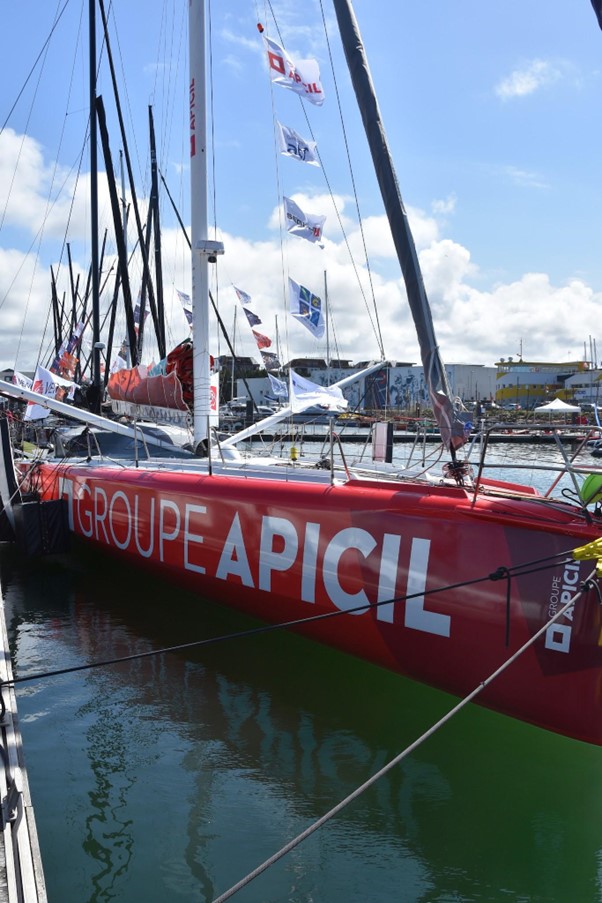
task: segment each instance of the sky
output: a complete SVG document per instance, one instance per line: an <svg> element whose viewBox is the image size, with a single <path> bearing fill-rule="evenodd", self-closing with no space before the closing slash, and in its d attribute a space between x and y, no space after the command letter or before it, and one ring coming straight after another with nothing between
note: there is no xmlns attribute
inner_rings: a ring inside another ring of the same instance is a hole
<svg viewBox="0 0 602 903"><path fill-rule="evenodd" d="M492 365L502 357L551 362L602 356L602 334L598 329L602 299L602 216L601 147L602 35L589 0L506 0L502 5L473 0L356 0L354 5L419 257L443 361ZM208 24L211 40L209 189L211 234L225 243L225 255L212 270L212 289L238 354L261 360L233 288L244 290L283 362L302 356L342 358L353 362L381 359L418 362L420 358L399 269L342 52L330 0L274 0L270 5L231 0L213 4ZM31 371L51 354L51 268L63 296L70 297L66 242L70 248L74 278L85 284L90 261L89 214L87 3L77 0L31 0L26 4L4 4L0 46L0 366ZM145 218L149 190L148 107L152 104L160 168L185 224L189 226L187 7L185 0L112 0L110 30L138 198ZM170 348L189 334L176 290L190 292L190 254L168 198L161 196L164 285ZM270 82L258 20L294 59L316 59L320 68L325 103L316 107ZM288 276L327 299L330 330L319 341L288 315ZM278 155L274 140L274 119L317 141L321 169ZM326 215L322 246L285 233L281 197L293 197L306 213ZM114 166L119 173L120 138L105 53L99 66L98 90L106 107ZM103 273L109 277L102 301L106 308L113 288L114 244L109 234ZM101 172L101 222L109 225L107 183ZM229 353L216 328L212 333L212 354ZM138 292L142 266L134 260L131 270L133 292ZM157 359L151 339L145 347L146 363ZM134 219L130 217L128 244L135 244Z"/></svg>

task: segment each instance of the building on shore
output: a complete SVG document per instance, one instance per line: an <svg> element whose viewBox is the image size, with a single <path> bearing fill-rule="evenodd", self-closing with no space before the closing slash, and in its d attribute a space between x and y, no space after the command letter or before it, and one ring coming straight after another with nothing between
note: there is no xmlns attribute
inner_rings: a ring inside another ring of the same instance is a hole
<svg viewBox="0 0 602 903"><path fill-rule="evenodd" d="M602 369L596 368L580 371L569 377L565 383L565 389L570 398L577 404L582 405L593 405L602 406Z"/></svg>
<svg viewBox="0 0 602 903"><path fill-rule="evenodd" d="M510 356L508 359L500 358L496 365L497 369L495 384L495 400L498 405L504 407L511 405L525 409L529 409L558 397L570 401L574 396L572 379L586 379L589 372L589 363L583 360L564 362L525 361L520 357L516 360Z"/></svg>
<svg viewBox="0 0 602 903"><path fill-rule="evenodd" d="M383 362L383 367L343 389L351 410L364 411L415 412L430 406L422 367L409 362ZM452 364L445 367L452 394L465 402L493 401L495 394L496 367L466 364ZM369 366L373 362L363 361L354 365L347 361L332 361L330 367L325 361L313 359L298 359L286 365L285 370L290 367L316 384L325 386L330 385ZM256 404L264 404L273 400L271 385L267 377L248 378L246 382ZM237 395L246 395L245 385L239 380L237 386Z"/></svg>

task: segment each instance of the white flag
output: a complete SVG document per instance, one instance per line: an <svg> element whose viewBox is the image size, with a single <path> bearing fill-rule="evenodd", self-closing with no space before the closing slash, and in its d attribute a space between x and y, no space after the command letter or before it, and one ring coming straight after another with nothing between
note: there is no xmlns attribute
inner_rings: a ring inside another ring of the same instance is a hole
<svg viewBox="0 0 602 903"><path fill-rule="evenodd" d="M290 313L297 319L305 325L316 338L321 338L325 330L325 323L322 311L322 304L321 299L311 293L310 290L300 285L289 277Z"/></svg>
<svg viewBox="0 0 602 903"><path fill-rule="evenodd" d="M307 239L312 242L321 242L323 225L327 216L305 213L291 198L283 197L287 230L290 234Z"/></svg>
<svg viewBox="0 0 602 903"><path fill-rule="evenodd" d="M32 389L33 381L28 377L18 371L14 371L12 379L13 384L26 389Z"/></svg>
<svg viewBox="0 0 602 903"><path fill-rule="evenodd" d="M128 367L127 361L122 357L117 354L111 366L109 371L111 375L119 371Z"/></svg>
<svg viewBox="0 0 602 903"><path fill-rule="evenodd" d="M289 401L292 412L299 413L314 405L318 405L334 411L342 411L347 408L348 402L344 397L341 389L335 386L325 387L314 383L298 375L291 369L289 373L290 378Z"/></svg>
<svg viewBox="0 0 602 903"><path fill-rule="evenodd" d="M317 144L313 141L306 140L295 131L277 121L276 124L276 134L279 147L280 153L294 158L300 161L319 167L320 165L317 153Z"/></svg>
<svg viewBox="0 0 602 903"><path fill-rule="evenodd" d="M57 389L68 389L67 397L72 399L76 384L68 380L66 380L38 365L35 375L32 387L32 391L40 395L53 399L57 397ZM50 413L49 409L33 402L28 402L24 418L25 422L45 418Z"/></svg>
<svg viewBox="0 0 602 903"><path fill-rule="evenodd" d="M267 50L270 75L273 82L291 90L318 106L322 105L324 101L324 94L320 79L319 67L316 60L298 60L295 64L281 46L264 35Z"/></svg>

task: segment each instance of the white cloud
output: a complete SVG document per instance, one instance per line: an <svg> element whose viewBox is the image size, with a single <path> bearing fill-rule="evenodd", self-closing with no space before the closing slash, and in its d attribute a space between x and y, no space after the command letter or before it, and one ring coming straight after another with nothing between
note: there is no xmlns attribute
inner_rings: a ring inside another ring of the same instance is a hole
<svg viewBox="0 0 602 903"><path fill-rule="evenodd" d="M453 213L455 210L457 202L457 198L456 194L452 192L447 198L434 200L431 205L432 210L434 215L439 216L447 216Z"/></svg>
<svg viewBox="0 0 602 903"><path fill-rule="evenodd" d="M366 217L363 238L352 217L353 206L349 198L339 195L335 201L348 238L345 242L329 195L294 194L303 209L327 214L323 250L302 239L287 237L282 251L276 210L269 224L273 231L266 241L251 241L239 235L223 235L226 252L211 275L219 274L221 286L216 295L224 322L231 328L236 301L232 283L250 294L268 335L275 337L277 320L283 360L306 354L325 356L325 343L316 344L307 331L287 317L286 279L289 275L323 296L325 272L328 280L328 304L333 317L332 354L355 361L379 356L372 294L376 301L386 355L392 358L419 361L418 348L387 220L384 216ZM452 195L445 203L435 204L436 217L414 208L408 210L443 359L450 362L460 360L491 365L500 357L514 352L522 339L525 359L567 360L568 352L581 348L598 317L602 296L578 278L554 286L546 273L528 273L509 284L500 283L483 290L474 286L483 279L468 249L446 236L440 214L446 215L456 203ZM48 213L46 201L52 173L36 143L7 132L3 136L0 157L0 193L6 208L5 225L0 237L0 365L33 370L41 346L48 355L49 335L50 264L59 257L60 241L44 243L44 259L25 253L14 235L23 229L30 239L45 218L47 236L62 236L71 206L73 183L64 172L65 187ZM174 289L190 290L189 254L179 228L164 228L162 236L166 303L169 319L170 348L189 333ZM74 244L75 273L82 285L86 283L89 253L85 236L87 229L88 179L82 178L76 190L71 225L81 242ZM247 324L238 320L236 351L259 359ZM10 192L8 156L14 164L20 148L22 166ZM59 292L71 297L65 265L59 270ZM132 292L136 295L140 282L140 266L131 266ZM371 260L370 275L363 261L364 241ZM105 179L101 179L103 211L107 212ZM106 258L104 272L109 271L114 259ZM152 342L148 344L149 357L156 356ZM113 290L110 279L106 293L107 302ZM220 340L220 352L227 353L226 343ZM348 249L357 262L353 266Z"/></svg>
<svg viewBox="0 0 602 903"><path fill-rule="evenodd" d="M495 86L495 94L503 100L507 100L517 97L524 97L544 88L546 88L560 80L563 76L563 67L544 60L535 59L516 69Z"/></svg>
<svg viewBox="0 0 602 903"><path fill-rule="evenodd" d="M509 165L502 169L503 174L511 181L518 186L539 189L548 189L549 185L540 174L532 171L525 170Z"/></svg>

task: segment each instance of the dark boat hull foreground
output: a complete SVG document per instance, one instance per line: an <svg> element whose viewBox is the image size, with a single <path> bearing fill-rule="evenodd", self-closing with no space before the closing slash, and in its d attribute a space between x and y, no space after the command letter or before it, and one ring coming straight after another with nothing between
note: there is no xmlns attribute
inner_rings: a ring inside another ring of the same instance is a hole
<svg viewBox="0 0 602 903"><path fill-rule="evenodd" d="M85 540L163 575L167 580L274 624L329 613L339 615L297 626L301 633L391 670L460 696L470 693L540 629L575 594L592 569L592 563L572 561L571 550L599 537L601 523L588 524L579 509L561 502L552 503L522 488L478 492L459 487L413 482L352 479L330 483L329 474L319 473L299 481L240 470L238 475L185 466L124 468L94 462L86 464L38 464L29 474L30 485L45 499L66 498L71 529ZM602 609L596 592L587 591L576 604L478 697L483 705L534 724L591 743L602 744L601 649ZM520 570L511 578L509 609L507 579L489 579L502 568Z"/></svg>

